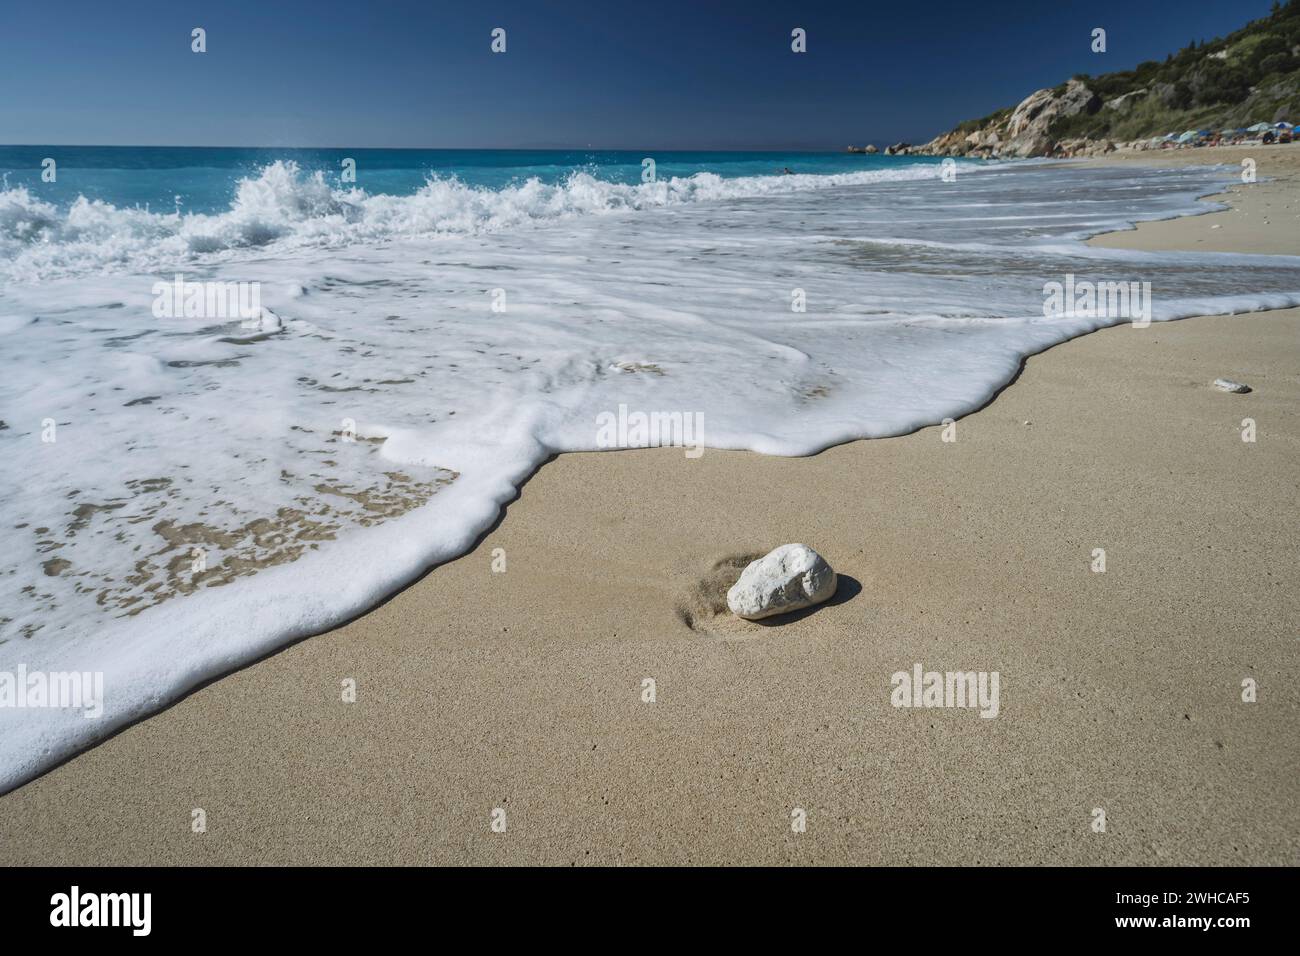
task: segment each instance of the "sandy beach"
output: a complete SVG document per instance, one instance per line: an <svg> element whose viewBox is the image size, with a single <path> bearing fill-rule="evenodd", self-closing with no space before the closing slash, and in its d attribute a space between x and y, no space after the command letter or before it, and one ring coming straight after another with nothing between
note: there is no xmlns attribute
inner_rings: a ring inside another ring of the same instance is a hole
<svg viewBox="0 0 1300 956"><path fill-rule="evenodd" d="M791 459L712 450L693 460L676 448L562 455L541 467L475 548L343 627L312 637L213 683L0 799L0 846L7 864L1235 864L1300 863L1300 658L1295 513L1300 477L1300 309L1103 329L1030 358L1019 377L943 442L940 426ZM1107 247L1300 254L1300 146L1112 156L1100 161L1156 164L1257 161L1261 183L1226 190L1230 211L1153 224L1093 240ZM720 600L744 558L799 540L825 554L843 578L833 603L773 625L737 623ZM999 672L1000 713L891 707L890 675L920 663L929 669ZM1224 394L1208 385L1220 375L1251 384L1251 394ZM1242 702L1245 678L1258 682L1258 701ZM1243 419L1255 421L1256 441L1242 441ZM806 833L791 830L794 811L806 812ZM1105 549L1106 572L1093 571L1094 549ZM194 810L204 810L206 832L192 831ZM355 681L355 703L341 700L345 681Z"/></svg>

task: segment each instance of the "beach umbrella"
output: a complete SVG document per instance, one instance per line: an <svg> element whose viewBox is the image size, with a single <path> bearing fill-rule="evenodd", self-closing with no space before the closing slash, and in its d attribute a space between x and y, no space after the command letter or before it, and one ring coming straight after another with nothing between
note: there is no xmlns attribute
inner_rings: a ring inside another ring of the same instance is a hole
<svg viewBox="0 0 1300 956"><path fill-rule="evenodd" d="M1275 124L1273 128L1281 130L1292 129L1293 125L1283 121Z"/></svg>
<svg viewBox="0 0 1300 956"><path fill-rule="evenodd" d="M1185 143L1194 139L1197 135L1195 131L1186 131L1177 137L1176 142L1181 143Z"/></svg>
<svg viewBox="0 0 1300 956"><path fill-rule="evenodd" d="M1251 126L1246 129L1247 132L1262 132L1272 128L1268 123L1262 123L1257 123Z"/></svg>

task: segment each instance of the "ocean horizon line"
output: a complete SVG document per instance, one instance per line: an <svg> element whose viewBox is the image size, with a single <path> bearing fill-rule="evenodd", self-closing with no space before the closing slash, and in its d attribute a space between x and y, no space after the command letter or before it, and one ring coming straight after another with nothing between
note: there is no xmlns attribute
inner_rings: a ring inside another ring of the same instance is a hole
<svg viewBox="0 0 1300 956"><path fill-rule="evenodd" d="M200 149L223 150L332 150L357 149L399 152L562 152L588 151L611 152L635 152L651 150L662 152L684 152L778 153L783 152L827 153L847 153L847 145L860 146L878 144L884 140L855 140L840 146L607 146L580 145L572 146L531 146L525 145L504 147L494 146L372 146L355 144L322 146L312 145L221 145L150 143L132 144L80 143L32 143L0 142L0 148L26 148L45 147L111 149Z"/></svg>

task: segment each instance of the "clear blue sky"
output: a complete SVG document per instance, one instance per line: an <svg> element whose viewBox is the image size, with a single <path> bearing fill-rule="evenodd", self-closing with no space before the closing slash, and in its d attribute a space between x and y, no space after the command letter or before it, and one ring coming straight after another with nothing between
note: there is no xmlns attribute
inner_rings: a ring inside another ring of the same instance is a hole
<svg viewBox="0 0 1300 956"><path fill-rule="evenodd" d="M1070 0L770 2L766 0L440 2L436 0L5 0L0 30L0 143L265 146L705 148L841 148L849 143L919 141L1081 72L1100 73L1163 57L1190 41L1222 35L1268 12L1272 0ZM1108 31L1108 53L1090 52L1090 31L1099 25ZM798 26L808 33L808 53L790 52L790 30ZM208 53L190 52L190 30L207 29ZM490 53L490 30L507 29L507 53Z"/></svg>

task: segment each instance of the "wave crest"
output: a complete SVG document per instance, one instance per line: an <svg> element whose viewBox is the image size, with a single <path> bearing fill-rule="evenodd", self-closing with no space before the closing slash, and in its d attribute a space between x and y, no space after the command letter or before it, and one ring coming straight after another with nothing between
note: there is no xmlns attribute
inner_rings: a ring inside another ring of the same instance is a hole
<svg viewBox="0 0 1300 956"><path fill-rule="evenodd" d="M331 247L354 243L446 234L473 234L573 216L633 211L690 202L738 198L887 180L937 178L939 165L921 164L851 173L724 178L708 172L638 184L615 183L577 170L557 185L534 178L497 190L466 185L455 178L431 178L411 195L369 194L360 188L334 189L320 171L304 172L294 161L277 161L262 168L257 176L240 179L229 210L215 214L159 213L80 197L64 212L21 187L0 191L0 277L21 281L133 269L152 272L190 259L276 244Z"/></svg>

